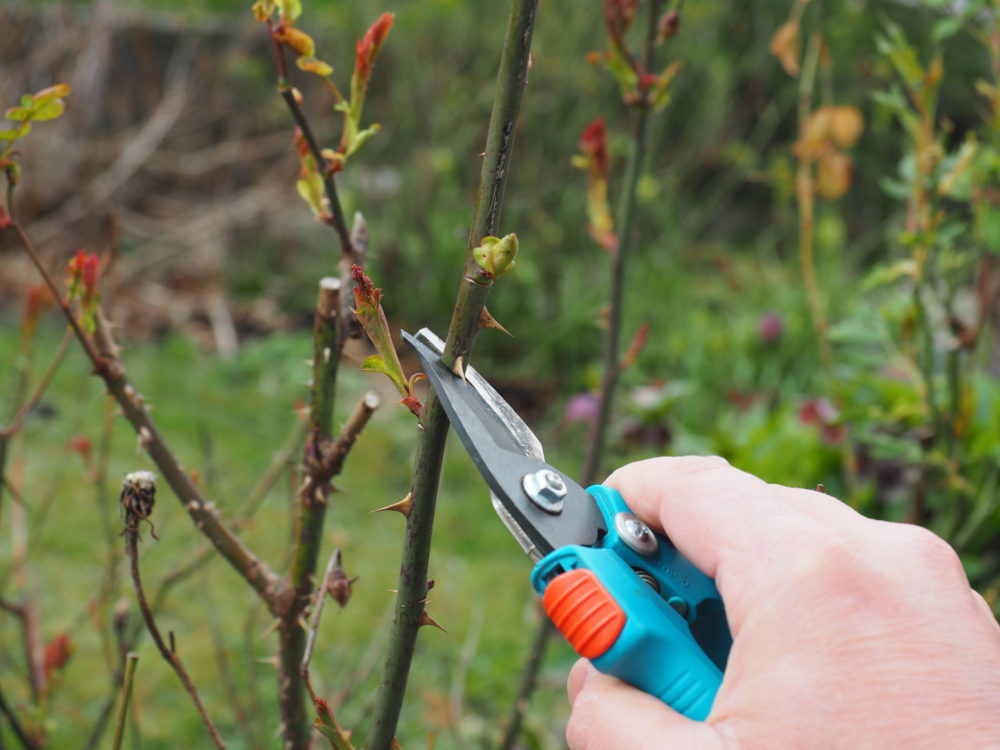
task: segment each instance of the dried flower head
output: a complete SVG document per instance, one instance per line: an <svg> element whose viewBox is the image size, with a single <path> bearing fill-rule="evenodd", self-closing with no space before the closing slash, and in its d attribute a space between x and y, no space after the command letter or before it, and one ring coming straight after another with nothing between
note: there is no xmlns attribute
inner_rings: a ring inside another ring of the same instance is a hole
<svg viewBox="0 0 1000 750"><path fill-rule="evenodd" d="M145 519L153 529L152 524L149 520L155 503L156 481L156 475L148 471L135 471L126 475L124 479L120 499L120 506L127 531L133 531L137 529L139 523ZM156 539L155 529L152 534Z"/></svg>

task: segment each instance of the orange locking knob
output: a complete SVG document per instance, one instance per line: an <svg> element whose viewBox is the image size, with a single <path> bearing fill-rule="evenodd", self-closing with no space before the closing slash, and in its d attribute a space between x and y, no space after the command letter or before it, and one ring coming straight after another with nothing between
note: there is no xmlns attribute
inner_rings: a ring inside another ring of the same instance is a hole
<svg viewBox="0 0 1000 750"><path fill-rule="evenodd" d="M579 568L559 575L548 584L543 596L543 605L551 620L578 653L585 658L594 659L603 655L615 642L626 623L626 614L604 587L594 572L588 569Z"/></svg>

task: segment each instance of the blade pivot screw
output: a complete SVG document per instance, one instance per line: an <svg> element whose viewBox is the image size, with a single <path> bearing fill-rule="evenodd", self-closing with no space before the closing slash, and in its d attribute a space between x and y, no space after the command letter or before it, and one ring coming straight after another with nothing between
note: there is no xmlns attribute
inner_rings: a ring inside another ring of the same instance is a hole
<svg viewBox="0 0 1000 750"><path fill-rule="evenodd" d="M551 514L560 514L563 508L563 500L568 491L565 483L560 475L554 471L549 469L542 470L524 475L522 479L522 487L529 498L536 506Z"/></svg>

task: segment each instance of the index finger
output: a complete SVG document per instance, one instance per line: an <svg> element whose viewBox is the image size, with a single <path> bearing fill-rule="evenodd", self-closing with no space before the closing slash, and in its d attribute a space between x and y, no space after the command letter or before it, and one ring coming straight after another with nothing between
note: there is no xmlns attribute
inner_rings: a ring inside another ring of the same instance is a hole
<svg viewBox="0 0 1000 750"><path fill-rule="evenodd" d="M719 457L659 457L630 464L614 472L604 483L619 491L631 509L654 529L663 532L686 558L716 581L728 607L747 596L751 597L785 577L787 557L831 533L832 528L851 526L864 518L838 500L821 493L772 485L735 468Z"/></svg>

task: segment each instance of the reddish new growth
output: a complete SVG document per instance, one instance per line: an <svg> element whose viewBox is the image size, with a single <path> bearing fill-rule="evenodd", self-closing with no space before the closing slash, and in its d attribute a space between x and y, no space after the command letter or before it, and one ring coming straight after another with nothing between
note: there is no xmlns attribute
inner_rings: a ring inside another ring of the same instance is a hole
<svg viewBox="0 0 1000 750"><path fill-rule="evenodd" d="M610 161L607 146L607 136L604 118L598 117L587 126L580 137L579 146L583 154L588 157L591 172L595 176L607 179L610 165Z"/></svg>
<svg viewBox="0 0 1000 750"><path fill-rule="evenodd" d="M82 284L85 299L90 300L96 292L97 281L99 268L99 257L95 254L89 254L83 249L79 249L69 262L67 267L70 278L70 287L75 290L78 284Z"/></svg>
<svg viewBox="0 0 1000 750"><path fill-rule="evenodd" d="M354 291L357 310L364 312L377 310L380 306L381 294L381 288L374 288L373 283L370 278L366 275L361 267L356 264L352 266L352 277L356 285Z"/></svg>
<svg viewBox="0 0 1000 750"><path fill-rule="evenodd" d="M46 683L50 682L54 672L62 670L68 661L74 649L73 642L67 633L63 632L58 635L44 647L43 658L43 668Z"/></svg>
<svg viewBox="0 0 1000 750"><path fill-rule="evenodd" d="M367 81L371 73L375 56L388 34L393 22L394 14L390 13L383 13L356 44L356 53L355 72L361 81Z"/></svg>
<svg viewBox="0 0 1000 750"><path fill-rule="evenodd" d="M40 283L29 288L26 296L22 314L21 329L23 338L29 338L34 334L41 314L54 302L51 292L46 284Z"/></svg>
<svg viewBox="0 0 1000 750"><path fill-rule="evenodd" d="M637 9L637 0L606 0L604 10L605 21L610 38L619 46L623 46L623 37L635 16Z"/></svg>
<svg viewBox="0 0 1000 750"><path fill-rule="evenodd" d="M0 229L9 228L13 223L6 209L3 205L0 205Z"/></svg>

